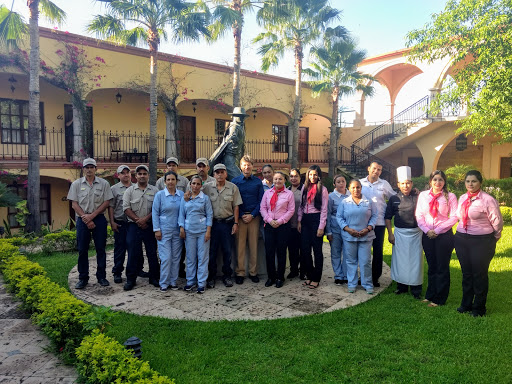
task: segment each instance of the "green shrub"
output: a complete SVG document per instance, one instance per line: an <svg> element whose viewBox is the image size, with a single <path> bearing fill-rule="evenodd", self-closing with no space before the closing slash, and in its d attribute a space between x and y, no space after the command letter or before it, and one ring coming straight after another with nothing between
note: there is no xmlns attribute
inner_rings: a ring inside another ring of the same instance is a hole
<svg viewBox="0 0 512 384"><path fill-rule="evenodd" d="M115 340L103 334L98 331L94 331L92 335L85 337L81 345L76 349L77 363L77 370L82 380L87 383L105 384L116 383L136 383L159 384L173 384L174 380L162 376L152 370L147 362L138 359L133 356L132 352L127 350L119 343Z"/></svg>
<svg viewBox="0 0 512 384"><path fill-rule="evenodd" d="M507 178L505 179L485 179L483 185L483 189L492 196L502 205L508 206L512 206L512 178Z"/></svg>
<svg viewBox="0 0 512 384"><path fill-rule="evenodd" d="M5 262L9 259L14 256L21 255L19 251L19 248L13 245L8 242L0 242L0 270L3 270Z"/></svg>
<svg viewBox="0 0 512 384"><path fill-rule="evenodd" d="M9 238L4 238L0 239L0 244L10 244L16 246L27 245L31 244L35 241L34 240L29 238L23 237L13 237Z"/></svg>
<svg viewBox="0 0 512 384"><path fill-rule="evenodd" d="M71 250L75 249L76 245L76 231L63 230L65 231L55 233L51 233L44 236L42 242L42 246L43 252L48 253L53 252L57 250Z"/></svg>
<svg viewBox="0 0 512 384"><path fill-rule="evenodd" d="M504 223L507 224L512 224L512 209L511 207L507 207L501 206L500 209L503 219Z"/></svg>
<svg viewBox="0 0 512 384"><path fill-rule="evenodd" d="M29 279L35 276L45 276L46 273L43 267L36 263L30 261L24 256L19 254L9 257L5 262L3 268L3 272L5 279L8 284L11 291L17 293L19 289L20 282L25 279Z"/></svg>

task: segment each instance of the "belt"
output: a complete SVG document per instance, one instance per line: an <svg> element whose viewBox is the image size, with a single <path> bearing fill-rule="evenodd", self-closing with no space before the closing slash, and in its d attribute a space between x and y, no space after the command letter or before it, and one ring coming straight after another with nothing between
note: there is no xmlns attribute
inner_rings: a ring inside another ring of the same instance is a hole
<svg viewBox="0 0 512 384"><path fill-rule="evenodd" d="M234 216L231 216L226 218L220 219L214 219L215 222L220 223L232 223L234 220Z"/></svg>

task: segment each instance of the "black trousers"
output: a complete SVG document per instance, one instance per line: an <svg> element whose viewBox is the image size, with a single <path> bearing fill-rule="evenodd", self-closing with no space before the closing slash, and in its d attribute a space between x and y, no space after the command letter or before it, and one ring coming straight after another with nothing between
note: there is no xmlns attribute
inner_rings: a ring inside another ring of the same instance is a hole
<svg viewBox="0 0 512 384"><path fill-rule="evenodd" d="M382 274L383 256L383 250L384 238L386 227L384 226L375 226L374 230L376 236L372 243L373 250L372 269L372 278L374 283L378 281Z"/></svg>
<svg viewBox="0 0 512 384"><path fill-rule="evenodd" d="M274 280L278 279L284 281L284 277L286 265L286 252L287 242L290 231L290 224L286 223L274 229L270 224L265 223L264 230L265 228L265 244L266 258L267 274L269 279ZM277 259L277 272L276 269L276 257Z"/></svg>
<svg viewBox="0 0 512 384"><path fill-rule="evenodd" d="M413 296L420 296L422 291L422 285L408 285L400 283L397 282L397 290L401 292L408 292L410 286L410 291Z"/></svg>
<svg viewBox="0 0 512 384"><path fill-rule="evenodd" d="M451 230L439 235L434 239L429 239L426 234L423 234L422 243L428 265L428 284L425 298L439 305L444 305L448 297L450 286L450 272L449 265L452 252L454 248L454 236Z"/></svg>
<svg viewBox="0 0 512 384"><path fill-rule="evenodd" d="M289 236L287 242L289 262L290 264L290 272L293 273L299 274L300 252L301 239L301 235L296 228L290 228Z"/></svg>
<svg viewBox="0 0 512 384"><path fill-rule="evenodd" d="M306 274L307 278L312 281L318 282L321 280L323 267L323 258L322 247L323 237L318 237L317 233L320 221L320 213L312 213L310 214L304 214L301 223L301 272ZM314 259L314 263L312 256L311 249L313 249Z"/></svg>
<svg viewBox="0 0 512 384"><path fill-rule="evenodd" d="M454 237L455 239L455 248L462 270L462 286L463 294L461 303L461 307L466 310L472 310L475 315L484 315L486 312L486 303L489 283L488 276L488 269L491 261L495 253L496 243L496 239L493 234L483 235L470 235L457 232Z"/></svg>

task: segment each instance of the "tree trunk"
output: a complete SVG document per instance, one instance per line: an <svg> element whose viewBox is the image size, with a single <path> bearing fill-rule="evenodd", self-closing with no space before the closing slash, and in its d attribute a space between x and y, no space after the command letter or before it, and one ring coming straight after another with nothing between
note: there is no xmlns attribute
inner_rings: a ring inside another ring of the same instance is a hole
<svg viewBox="0 0 512 384"><path fill-rule="evenodd" d="M334 177L335 170L338 162L337 154L338 143L340 131L338 121L338 91L334 88L332 95L333 102L332 105L332 111L330 133L329 159L329 173L330 177Z"/></svg>
<svg viewBox="0 0 512 384"><path fill-rule="evenodd" d="M27 219L26 231L30 232L34 232L38 234L41 232L40 204L40 170L39 147L41 127L40 112L39 105L40 101L39 82L40 55L38 22L39 10L38 11L39 0L29 0L28 3L30 15L29 24L30 35L29 76L29 110L28 133L28 172L27 195L27 207L30 213Z"/></svg>
<svg viewBox="0 0 512 384"><path fill-rule="evenodd" d="M233 24L234 50L235 50L234 54L233 77L233 107L240 107L240 79L241 57L241 46L242 24L235 23ZM231 8L241 14L241 0L232 0Z"/></svg>
<svg viewBox="0 0 512 384"><path fill-rule="evenodd" d="M157 161L158 157L157 140L157 108L158 110L156 85L157 79L157 53L158 43L150 40L150 108L150 120L149 143L149 183L155 185L157 178Z"/></svg>
<svg viewBox="0 0 512 384"><path fill-rule="evenodd" d="M300 117L302 82L301 84L302 70L302 65L303 55L302 46L300 42L298 42L295 47L295 69L296 73L295 86L295 96L292 122L293 120L292 131L291 165L293 169L294 168L298 167L299 159L299 146L298 137Z"/></svg>
<svg viewBox="0 0 512 384"><path fill-rule="evenodd" d="M177 128L177 115L176 110L168 109L165 110L166 122L166 158L171 157L177 157L179 160L179 156L177 144L178 135Z"/></svg>

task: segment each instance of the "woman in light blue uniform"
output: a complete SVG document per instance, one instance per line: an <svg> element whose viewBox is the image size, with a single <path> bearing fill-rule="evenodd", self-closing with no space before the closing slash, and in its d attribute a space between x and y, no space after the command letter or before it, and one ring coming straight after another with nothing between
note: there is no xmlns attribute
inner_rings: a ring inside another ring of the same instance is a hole
<svg viewBox="0 0 512 384"><path fill-rule="evenodd" d="M213 209L209 197L201 191L202 181L200 177L196 175L191 178L190 185L192 194L188 201L183 200L180 207L179 221L180 231L180 236L185 239L186 249L186 273L187 283L183 290L190 291L197 285L197 293L201 294L205 292L206 283L208 275L209 253L210 245L211 229L213 218Z"/></svg>
<svg viewBox="0 0 512 384"><path fill-rule="evenodd" d="M164 180L166 188L158 192L155 196L152 208L152 216L153 226L158 245L158 250L160 261L160 291L165 292L169 288L172 290L178 290L177 282L179 270L180 259L183 245L183 241L180 237L180 231L178 223L179 212L184 193L176 188L178 176L175 172L170 171L164 174Z"/></svg>
<svg viewBox="0 0 512 384"><path fill-rule="evenodd" d="M361 182L355 179L350 182L349 189L351 196L343 199L339 205L336 218L342 231L343 245L343 254L347 261L347 269L348 293L354 293L357 285L358 279L357 269L359 264L361 276L361 284L368 294L373 294L371 250L372 245L372 241L375 237L374 229L377 219L377 208L374 202L362 195Z"/></svg>
<svg viewBox="0 0 512 384"><path fill-rule="evenodd" d="M333 183L335 190L329 194L327 213L326 235L331 247L331 262L334 273L335 285L347 284L347 272L346 257L342 257L342 243L343 245L341 230L336 218L338 207L342 200L350 196L350 192L348 191L345 177L339 174L334 177Z"/></svg>

